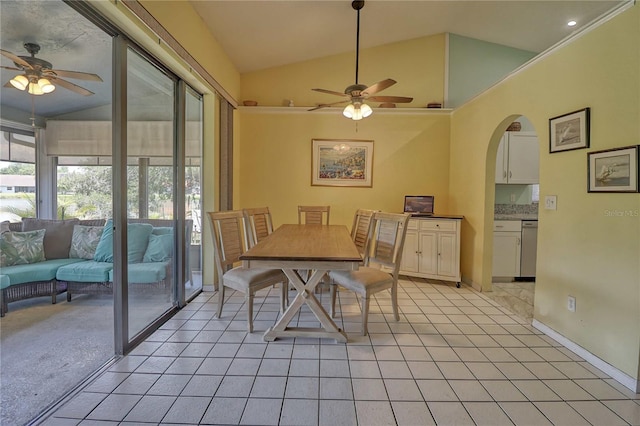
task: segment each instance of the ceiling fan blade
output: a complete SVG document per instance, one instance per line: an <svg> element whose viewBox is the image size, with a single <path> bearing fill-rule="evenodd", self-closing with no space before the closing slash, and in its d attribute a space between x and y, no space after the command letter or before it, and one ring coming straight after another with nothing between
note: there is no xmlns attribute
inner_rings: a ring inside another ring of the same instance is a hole
<svg viewBox="0 0 640 426"><path fill-rule="evenodd" d="M403 103L409 103L413 101L413 98L409 97L391 96L372 96L367 98L368 101L380 102Z"/></svg>
<svg viewBox="0 0 640 426"><path fill-rule="evenodd" d="M0 49L0 54L10 59L15 63L25 67L25 68L32 69L32 66L27 62L23 59L16 55L10 52Z"/></svg>
<svg viewBox="0 0 640 426"><path fill-rule="evenodd" d="M311 90L323 93L341 96L343 97L347 97L350 96L344 93L328 90L326 89L315 88Z"/></svg>
<svg viewBox="0 0 640 426"><path fill-rule="evenodd" d="M59 78L51 76L48 77L54 84L75 92L84 96L89 96L95 93L90 91L89 90L75 84Z"/></svg>
<svg viewBox="0 0 640 426"><path fill-rule="evenodd" d="M328 107L349 102L349 100L345 100L341 101L327 104L320 104L317 106L313 108L308 110L308 111L312 111L326 107Z"/></svg>
<svg viewBox="0 0 640 426"><path fill-rule="evenodd" d="M385 79L370 86L363 90L362 94L365 96L371 95L383 90L397 83L396 82L396 81L392 79Z"/></svg>
<svg viewBox="0 0 640 426"><path fill-rule="evenodd" d="M96 74L75 71L63 70L51 69L53 70L44 70L44 74L52 73L58 76L68 78L92 81L96 81L103 82L102 78Z"/></svg>
<svg viewBox="0 0 640 426"><path fill-rule="evenodd" d="M22 71L21 69L13 67L1 66L0 67L0 68L14 71Z"/></svg>

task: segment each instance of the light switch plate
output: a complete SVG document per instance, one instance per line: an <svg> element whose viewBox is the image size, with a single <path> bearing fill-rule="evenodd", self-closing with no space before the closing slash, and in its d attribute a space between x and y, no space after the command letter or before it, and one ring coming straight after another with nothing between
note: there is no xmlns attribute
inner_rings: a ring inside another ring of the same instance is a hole
<svg viewBox="0 0 640 426"><path fill-rule="evenodd" d="M545 209L548 210L556 210L557 208L557 197L554 195L546 195L545 198Z"/></svg>

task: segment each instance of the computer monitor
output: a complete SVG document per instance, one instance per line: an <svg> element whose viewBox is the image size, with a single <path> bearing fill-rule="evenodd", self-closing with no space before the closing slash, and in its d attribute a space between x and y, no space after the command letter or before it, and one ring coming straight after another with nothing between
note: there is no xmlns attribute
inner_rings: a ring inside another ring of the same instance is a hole
<svg viewBox="0 0 640 426"><path fill-rule="evenodd" d="M434 211L434 196L430 195L421 195L417 196L413 195L406 195L404 201L404 213L410 213L413 215L433 215Z"/></svg>

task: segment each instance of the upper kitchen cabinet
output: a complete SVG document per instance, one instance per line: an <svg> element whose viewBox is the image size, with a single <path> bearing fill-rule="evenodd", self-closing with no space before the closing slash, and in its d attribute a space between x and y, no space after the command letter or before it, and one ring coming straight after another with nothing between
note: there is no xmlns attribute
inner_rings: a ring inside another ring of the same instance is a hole
<svg viewBox="0 0 640 426"><path fill-rule="evenodd" d="M539 183L539 146L537 136L535 132L505 132L502 138L497 152L496 165L496 183L503 184L535 184Z"/></svg>

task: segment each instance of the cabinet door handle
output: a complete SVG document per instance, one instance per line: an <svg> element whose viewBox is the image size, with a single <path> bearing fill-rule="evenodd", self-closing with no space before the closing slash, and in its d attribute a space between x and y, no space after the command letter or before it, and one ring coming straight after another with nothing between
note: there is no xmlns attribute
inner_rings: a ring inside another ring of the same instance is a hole
<svg viewBox="0 0 640 426"><path fill-rule="evenodd" d="M507 176L507 175L506 171L503 171L503 178L506 178Z"/></svg>
<svg viewBox="0 0 640 426"><path fill-rule="evenodd" d="M497 225L494 227L498 228L502 228L505 226L501 225Z"/></svg>
<svg viewBox="0 0 640 426"><path fill-rule="evenodd" d="M521 239L519 238L517 238L517 245L520 245L521 243Z"/></svg>
<svg viewBox="0 0 640 426"><path fill-rule="evenodd" d="M509 172L509 178L513 177L512 176L512 172L510 170Z"/></svg>

